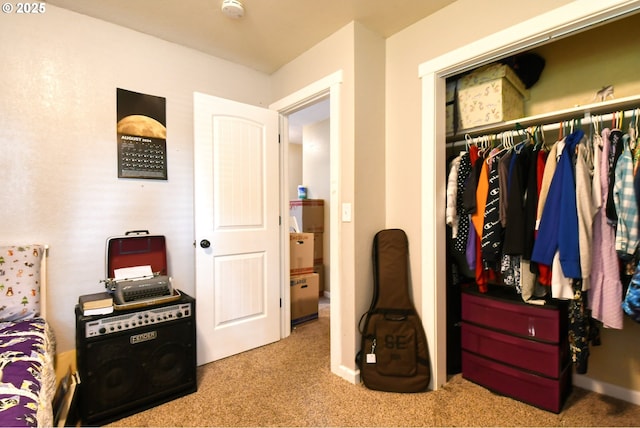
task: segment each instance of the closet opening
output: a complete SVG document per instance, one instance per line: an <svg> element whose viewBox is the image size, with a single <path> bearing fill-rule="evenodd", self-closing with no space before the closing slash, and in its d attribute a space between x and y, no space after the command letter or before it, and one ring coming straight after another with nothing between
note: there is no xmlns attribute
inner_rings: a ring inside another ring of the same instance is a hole
<svg viewBox="0 0 640 428"><path fill-rule="evenodd" d="M447 299L445 286L447 274L446 247L447 240L445 223L446 191L446 162L448 149L446 131L446 78L530 49L543 49L552 42L557 42L568 36L581 37L582 32L633 14L638 10L638 2L617 1L614 5L604 5L588 4L581 11L569 5L557 9L480 40L470 46L463 47L421 65L419 73L422 81L423 107L422 134L422 198L423 202L422 211L423 237L422 242L423 284L422 314L432 314L424 323L430 343L434 371L433 388L437 389L446 382L447 374ZM540 104L539 111L532 110L524 113L531 116L561 109ZM564 84L563 91L567 92L571 85ZM432 204L435 194L436 204Z"/></svg>

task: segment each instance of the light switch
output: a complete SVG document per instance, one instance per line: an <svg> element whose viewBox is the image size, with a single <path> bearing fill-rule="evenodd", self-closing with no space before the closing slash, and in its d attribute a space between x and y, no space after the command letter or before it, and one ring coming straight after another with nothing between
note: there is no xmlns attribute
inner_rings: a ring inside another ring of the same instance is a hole
<svg viewBox="0 0 640 428"><path fill-rule="evenodd" d="M342 221L345 222L351 222L352 216L352 210L351 203L343 203L342 206Z"/></svg>

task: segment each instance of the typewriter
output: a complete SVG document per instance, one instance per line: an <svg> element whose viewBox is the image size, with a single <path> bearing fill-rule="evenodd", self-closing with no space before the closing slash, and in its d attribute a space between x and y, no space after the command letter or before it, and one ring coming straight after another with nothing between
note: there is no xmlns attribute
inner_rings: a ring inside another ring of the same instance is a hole
<svg viewBox="0 0 640 428"><path fill-rule="evenodd" d="M114 309L119 310L132 309L166 302L179 299L180 293L172 287L172 278L166 275L155 274L151 277L145 276L140 278L114 279L110 278L105 281L105 287L112 293L114 300Z"/></svg>
<svg viewBox="0 0 640 428"><path fill-rule="evenodd" d="M181 295L179 291L172 286L172 278L167 275L166 244L164 235L152 235L146 230L126 231L124 236L111 237L107 239L106 260L106 275L105 286L113 296L115 310L135 309L141 307L159 304L179 299Z"/></svg>

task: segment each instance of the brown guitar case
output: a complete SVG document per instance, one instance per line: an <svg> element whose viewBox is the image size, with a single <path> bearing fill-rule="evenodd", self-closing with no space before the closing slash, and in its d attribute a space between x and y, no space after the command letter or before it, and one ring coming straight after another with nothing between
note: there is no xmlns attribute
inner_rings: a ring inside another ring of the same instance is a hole
<svg viewBox="0 0 640 428"><path fill-rule="evenodd" d="M361 331L362 335L362 347L356 359L364 385L369 389L393 392L418 392L426 390L430 381L430 366L426 336L421 320L409 295L408 242L405 232L400 229L387 229L376 233L373 244L374 291L370 309L360 318L360 328L364 319L364 327Z"/></svg>

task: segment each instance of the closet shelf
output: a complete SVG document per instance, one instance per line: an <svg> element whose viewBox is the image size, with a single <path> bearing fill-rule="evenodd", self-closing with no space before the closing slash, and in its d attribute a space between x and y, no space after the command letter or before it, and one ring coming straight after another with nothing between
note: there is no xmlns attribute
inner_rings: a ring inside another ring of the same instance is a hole
<svg viewBox="0 0 640 428"><path fill-rule="evenodd" d="M446 142L451 143L458 142L467 135L473 137L515 129L517 125L525 127L548 124L561 121L582 118L592 115L603 114L640 107L640 96L631 96L623 98L604 101L566 109L522 118L504 122L467 129L462 133L446 137Z"/></svg>

